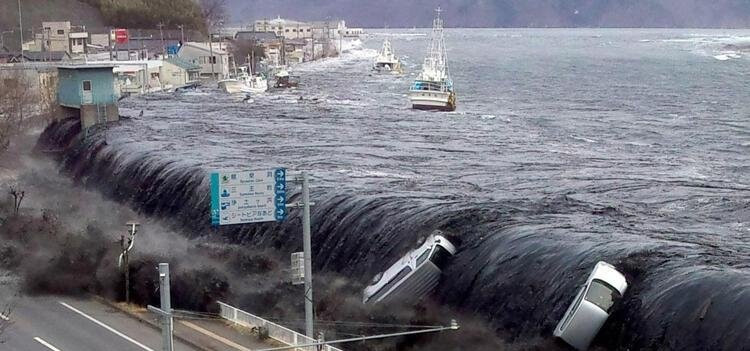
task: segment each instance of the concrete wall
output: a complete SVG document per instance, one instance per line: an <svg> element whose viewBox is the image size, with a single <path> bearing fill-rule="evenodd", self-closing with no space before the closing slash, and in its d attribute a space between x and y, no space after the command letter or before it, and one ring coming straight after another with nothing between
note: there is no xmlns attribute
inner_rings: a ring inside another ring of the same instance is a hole
<svg viewBox="0 0 750 351"><path fill-rule="evenodd" d="M0 86L4 85L4 80L7 79L15 80L20 78L25 80L28 85L28 94L32 95L32 100L39 103L34 104L32 114L37 115L52 113L57 107L58 85L58 72L55 68L41 65L37 66L29 64L25 65L15 64L9 64L7 65L0 65Z"/></svg>
<svg viewBox="0 0 750 351"><path fill-rule="evenodd" d="M114 122L119 120L119 110L117 104L111 103L113 104L99 105L101 106L93 105L82 105L80 109L80 116L82 129L85 129L101 123Z"/></svg>

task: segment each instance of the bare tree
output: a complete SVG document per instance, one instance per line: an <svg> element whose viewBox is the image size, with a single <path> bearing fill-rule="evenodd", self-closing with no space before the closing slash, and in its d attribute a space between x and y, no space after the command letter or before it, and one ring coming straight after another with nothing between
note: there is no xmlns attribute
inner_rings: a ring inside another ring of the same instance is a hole
<svg viewBox="0 0 750 351"><path fill-rule="evenodd" d="M265 57L265 49L257 41L251 40L239 40L239 39L232 42L231 48L232 54L235 59L235 63L238 65L242 64L249 65L252 57L256 61L252 64L254 65Z"/></svg>
<svg viewBox="0 0 750 351"><path fill-rule="evenodd" d="M19 211L21 204L22 201L25 196L25 191L21 190L18 189L17 186L10 186L10 189L9 194L13 197L14 201L14 214L17 215Z"/></svg>
<svg viewBox="0 0 750 351"><path fill-rule="evenodd" d="M228 16L226 5L226 0L200 0L202 15L209 33L223 26L223 24Z"/></svg>
<svg viewBox="0 0 750 351"><path fill-rule="evenodd" d="M0 118L0 153L4 152L9 147L11 139L22 131L29 112L29 108L34 100L34 94L31 94L31 85L23 70L14 70L7 72L0 72L5 74L0 75Z"/></svg>

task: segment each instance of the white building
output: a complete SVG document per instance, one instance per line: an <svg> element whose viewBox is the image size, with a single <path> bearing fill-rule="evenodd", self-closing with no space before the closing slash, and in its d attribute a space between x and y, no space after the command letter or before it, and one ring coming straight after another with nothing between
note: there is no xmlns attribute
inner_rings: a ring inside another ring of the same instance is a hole
<svg viewBox="0 0 750 351"><path fill-rule="evenodd" d="M312 25L309 23L279 18L270 20L264 19L255 21L252 30L259 32L275 32L277 36L287 39L300 39L313 38Z"/></svg>
<svg viewBox="0 0 750 351"><path fill-rule="evenodd" d="M33 42L25 43L24 50L43 52L65 52L71 55L86 53L86 45L89 40L89 34L84 27L72 26L70 22L67 21L63 22L42 22L41 33L35 33Z"/></svg>
<svg viewBox="0 0 750 351"><path fill-rule="evenodd" d="M226 43L214 42L215 43L203 42L187 42L182 45L179 50L177 56L182 59L201 66L200 73L202 77L212 77L215 79L223 79L229 76L230 70L229 54Z"/></svg>
<svg viewBox="0 0 750 351"><path fill-rule="evenodd" d="M336 39L340 36L346 38L355 38L365 33L363 28L348 28L345 21L341 20L333 21L325 21L303 22L279 18L270 20L264 19L255 21L248 29L259 32L275 32L278 36L287 39L327 38Z"/></svg>

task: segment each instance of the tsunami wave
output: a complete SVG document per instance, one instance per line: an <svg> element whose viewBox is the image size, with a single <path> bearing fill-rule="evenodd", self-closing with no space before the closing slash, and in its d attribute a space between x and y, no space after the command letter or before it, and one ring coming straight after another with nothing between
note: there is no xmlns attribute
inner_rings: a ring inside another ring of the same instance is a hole
<svg viewBox="0 0 750 351"><path fill-rule="evenodd" d="M746 238L730 239L718 236L713 244L661 227L641 228L642 234L631 231L638 213L633 208L596 204L562 194L551 194L538 199L488 200L445 194L412 196L407 192L354 192L333 187L315 187L313 193L313 263L315 272L336 272L364 283L388 266L433 229L442 229L458 244L459 252L445 274L432 300L469 314L477 315L495 330L495 334L512 343L541 337L550 339L552 330L595 263L601 259L610 262L626 275L631 286L594 343L608 349L630 349L731 350L748 349L750 342L750 264L747 255ZM133 152L134 146L105 142L105 130L96 130L83 139L77 119L68 119L51 124L40 137L38 148L58 151L62 170L85 186L96 188L109 197L128 204L150 216L162 218L193 236L205 236L243 245L292 252L300 247L300 216L294 212L286 222L211 228L209 219L208 170L199 165L182 162L147 152ZM610 224L608 232L578 221L580 213ZM727 199L739 218L750 213L750 203ZM637 190L639 185L631 182L622 185ZM698 207L709 204L687 202ZM125 118L120 124L133 123Z"/></svg>

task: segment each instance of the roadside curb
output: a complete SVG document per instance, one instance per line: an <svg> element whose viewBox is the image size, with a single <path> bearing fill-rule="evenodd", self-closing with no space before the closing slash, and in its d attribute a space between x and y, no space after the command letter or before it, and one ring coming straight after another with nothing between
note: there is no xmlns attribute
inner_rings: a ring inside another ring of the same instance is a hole
<svg viewBox="0 0 750 351"><path fill-rule="evenodd" d="M91 295L95 300L128 316L156 330L161 332L161 326L148 319L146 319L137 314L125 309L113 302L100 296L96 295ZM212 348L207 348L196 343L190 340L175 333L173 333L173 338L178 340L197 350L202 351L216 351Z"/></svg>

